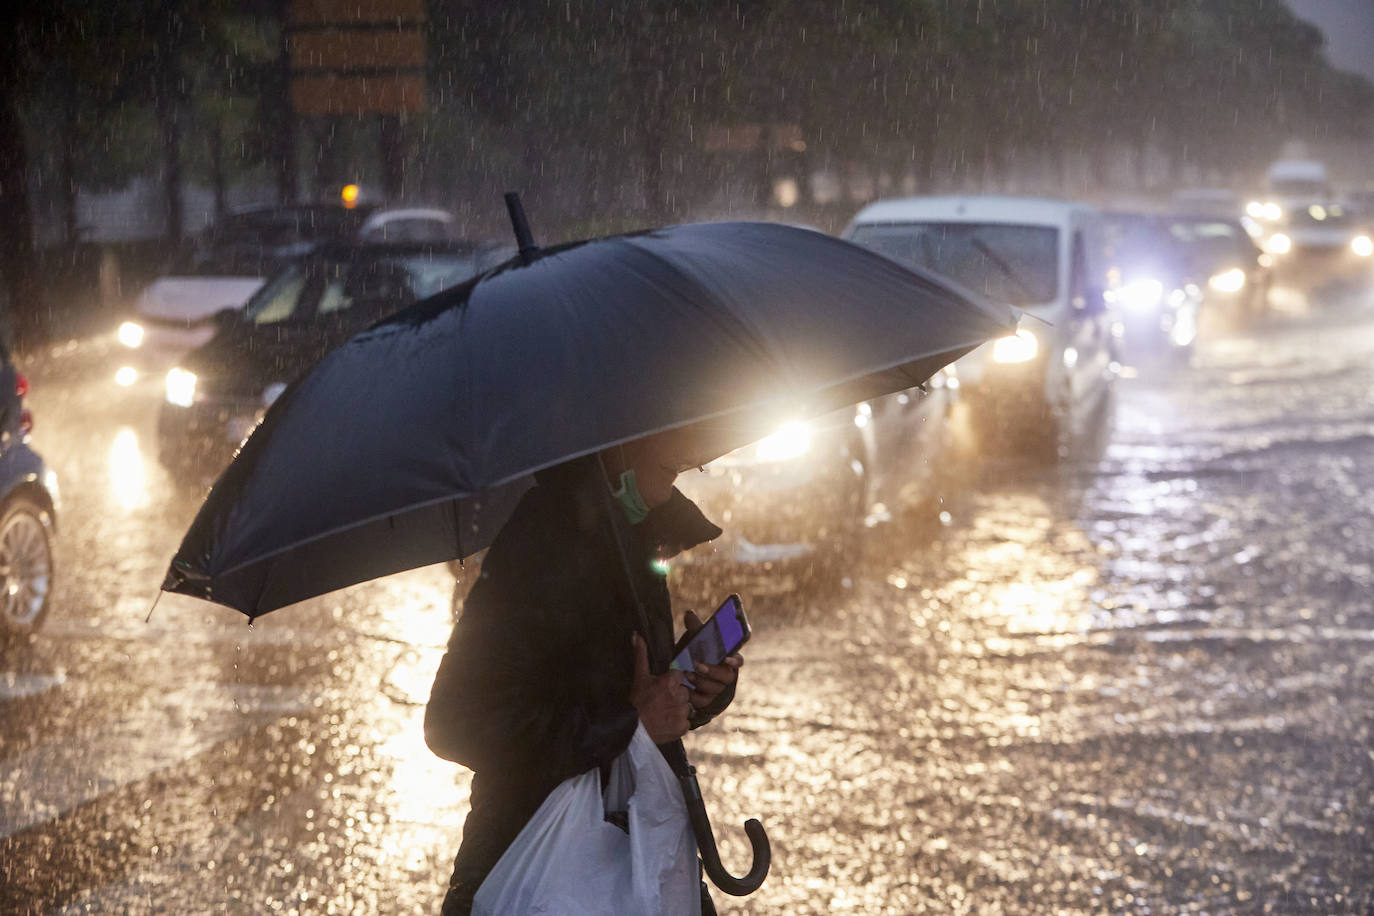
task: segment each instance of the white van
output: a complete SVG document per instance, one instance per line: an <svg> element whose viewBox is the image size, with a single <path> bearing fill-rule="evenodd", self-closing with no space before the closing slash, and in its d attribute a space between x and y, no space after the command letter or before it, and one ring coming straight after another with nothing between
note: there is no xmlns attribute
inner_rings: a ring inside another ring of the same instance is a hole
<svg viewBox="0 0 1374 916"><path fill-rule="evenodd" d="M982 195L926 197L879 201L861 210L844 232L844 237L904 263L939 273L988 298L1010 304L1024 312L1018 333L979 348L955 364L962 395L970 404L981 438L1058 447L1066 430L1076 428L1100 404L1118 370L1116 343L1104 297L1105 271L1101 264L1096 211L1085 205L1061 200Z"/></svg>

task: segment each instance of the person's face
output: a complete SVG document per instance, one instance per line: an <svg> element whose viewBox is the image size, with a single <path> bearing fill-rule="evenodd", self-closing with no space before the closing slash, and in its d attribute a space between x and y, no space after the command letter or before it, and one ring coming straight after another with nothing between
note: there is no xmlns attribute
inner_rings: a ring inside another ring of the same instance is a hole
<svg viewBox="0 0 1374 916"><path fill-rule="evenodd" d="M622 469L633 468L640 495L649 507L656 507L668 501L677 478L684 470L697 467L717 457L728 449L715 441L716 437L691 429L669 431L630 442L619 448L608 451L608 457L613 455L620 470L608 467L617 476Z"/></svg>

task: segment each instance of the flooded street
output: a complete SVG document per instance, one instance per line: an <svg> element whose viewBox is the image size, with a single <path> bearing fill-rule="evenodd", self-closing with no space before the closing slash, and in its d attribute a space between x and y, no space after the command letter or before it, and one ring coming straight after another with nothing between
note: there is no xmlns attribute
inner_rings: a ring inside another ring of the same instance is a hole
<svg viewBox="0 0 1374 916"><path fill-rule="evenodd" d="M1002 457L980 462L946 495L944 523L906 518L867 532L863 561L827 612L793 613L788 597L746 598L755 627L737 702L714 726L688 738L728 869L748 867L742 820L759 816L773 841L772 874L752 898L715 897L722 912L761 914L852 913L1371 912L1374 893L1374 295L1365 283L1283 292L1277 312L1243 329L1219 329L1202 339L1190 369L1144 366L1119 380L1106 427L1083 432L1062 468ZM59 575L53 612L36 638L6 638L0 656L0 905L4 913L437 913L466 810L467 772L428 753L421 735L422 708L451 623L452 574L436 566L313 600L247 625L237 612L167 595L144 622L197 497L175 489L155 459L156 383L115 389L111 349L87 340L28 365L36 445L60 476Z"/></svg>

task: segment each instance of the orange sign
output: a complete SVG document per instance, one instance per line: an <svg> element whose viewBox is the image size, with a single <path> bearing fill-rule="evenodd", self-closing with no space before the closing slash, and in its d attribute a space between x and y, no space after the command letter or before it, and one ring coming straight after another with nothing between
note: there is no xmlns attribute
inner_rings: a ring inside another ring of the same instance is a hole
<svg viewBox="0 0 1374 916"><path fill-rule="evenodd" d="M413 113L425 108L426 22L426 0L292 0L287 40L290 58L292 103L297 113L332 115Z"/></svg>

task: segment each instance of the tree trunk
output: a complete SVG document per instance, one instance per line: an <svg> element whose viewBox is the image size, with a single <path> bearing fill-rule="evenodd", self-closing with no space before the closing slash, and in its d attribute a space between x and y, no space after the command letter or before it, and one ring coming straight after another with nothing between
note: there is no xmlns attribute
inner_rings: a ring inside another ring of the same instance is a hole
<svg viewBox="0 0 1374 916"><path fill-rule="evenodd" d="M27 182L27 153L22 125L17 110L17 88L7 79L0 83L0 211L5 214L5 238L0 247L0 269L6 288L8 307L4 316L5 330L15 346L21 349L40 343L44 328L42 294L34 238L33 220Z"/></svg>
<svg viewBox="0 0 1374 916"><path fill-rule="evenodd" d="M378 149L381 168L383 192L388 201L399 201L404 195L404 171L405 159L404 126L399 115L384 114L380 116L378 136Z"/></svg>
<svg viewBox="0 0 1374 916"><path fill-rule="evenodd" d="M164 239L170 246L178 246L184 237L180 115L182 114L180 77L178 63L178 46L180 42L181 24L172 5L167 3L163 10L166 30L155 54L154 67L154 110L161 147L165 208L164 223Z"/></svg>
<svg viewBox="0 0 1374 916"><path fill-rule="evenodd" d="M222 123L217 116L210 123L207 138L211 179L213 195L214 219L219 222L227 213L227 183L224 164Z"/></svg>
<svg viewBox="0 0 1374 916"><path fill-rule="evenodd" d="M294 204L299 196L298 167L296 149L297 121L291 98L291 82L288 23L289 12L287 0L281 0L276 6L276 15L279 25L279 37L276 62L273 68L273 78L268 81L264 90L268 95L262 108L269 113L270 148L272 152L279 204Z"/></svg>
<svg viewBox="0 0 1374 916"><path fill-rule="evenodd" d="M63 231L62 242L69 256L74 256L80 240L80 228L78 223L77 132L77 111L79 102L76 82L68 70L62 72L59 150L59 174L58 189Z"/></svg>

